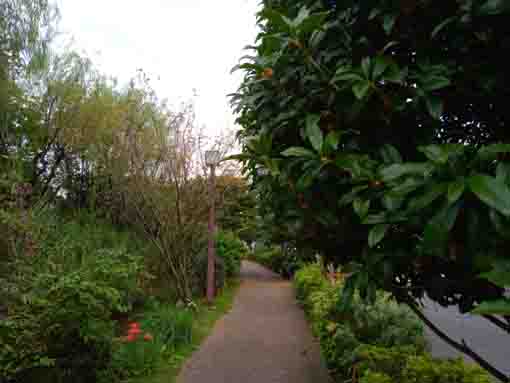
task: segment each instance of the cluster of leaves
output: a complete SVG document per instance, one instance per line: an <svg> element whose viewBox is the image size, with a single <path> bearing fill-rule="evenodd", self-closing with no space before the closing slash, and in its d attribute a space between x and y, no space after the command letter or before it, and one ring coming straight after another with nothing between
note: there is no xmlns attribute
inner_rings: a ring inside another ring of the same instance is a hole
<svg viewBox="0 0 510 383"><path fill-rule="evenodd" d="M128 249L141 248L134 244L128 246L127 238L107 224L99 225L97 220L87 224L71 220L64 221L48 213L31 218L31 225L24 230L33 234L38 256L28 256L23 252L6 264L9 273L0 278L2 285L2 301L7 304L8 317L0 321L1 367L0 374L4 379L27 382L44 380L57 381L68 379L75 381L95 381L98 375L107 368L111 357L115 326L113 315L130 311L139 286L139 281L144 278L142 257L133 255Z"/></svg>
<svg viewBox="0 0 510 383"><path fill-rule="evenodd" d="M298 298L303 305L311 322L313 330L320 342L322 353L325 358L329 368L339 381L346 381L353 376L353 370L358 360L358 350L371 345L390 350L397 347L406 347L415 354L425 352L425 341L422 327L419 321L406 307L398 305L395 301L390 300L387 294L379 293L374 304L366 304L356 295L356 305L350 308L340 305L340 298L341 292L344 287L343 281L332 282L326 278L323 267L318 263L314 263L301 268L295 275L294 282L297 292Z"/></svg>
<svg viewBox="0 0 510 383"><path fill-rule="evenodd" d="M265 0L259 14L260 32L255 46L248 47L255 54L244 57L237 68L245 72L244 82L232 99L242 129L239 136L243 144L243 154L239 156L258 189L263 213L272 218L282 237L313 248L337 264L356 264L345 292L348 298L358 287L363 296L374 298L376 288L384 288L406 302L416 301L427 295L444 305L457 305L463 312L475 310L481 314L510 314L510 301L503 295L510 282L508 253L510 222L510 194L508 133L509 111L505 104L508 94L504 69L510 62L499 54L510 45L510 29L506 20L510 11L506 2L479 0L446 1L440 4L425 0L393 1L389 0L326 2ZM508 320L499 323L508 330Z"/></svg>
<svg viewBox="0 0 510 383"><path fill-rule="evenodd" d="M356 372L360 383L364 383L421 382L427 383L437 382L452 383L456 382L463 383L491 383L491 378L482 369L475 365L464 363L462 359L452 360L442 360L434 359L427 355L420 354L408 347L387 348L375 346L363 346L356 350L357 365Z"/></svg>
<svg viewBox="0 0 510 383"><path fill-rule="evenodd" d="M162 361L166 360L180 347L191 344L194 319L193 307L177 307L163 304L156 300L151 300L146 304L141 322L131 322L128 327L128 336L120 338L114 344L112 358L108 370L103 373L100 381L108 382L149 375L161 366Z"/></svg>
<svg viewBox="0 0 510 383"><path fill-rule="evenodd" d="M306 263L314 261L314 259L298 249L290 246L276 246L260 246L255 249L251 257L257 262L265 266L286 278L291 278L298 269Z"/></svg>

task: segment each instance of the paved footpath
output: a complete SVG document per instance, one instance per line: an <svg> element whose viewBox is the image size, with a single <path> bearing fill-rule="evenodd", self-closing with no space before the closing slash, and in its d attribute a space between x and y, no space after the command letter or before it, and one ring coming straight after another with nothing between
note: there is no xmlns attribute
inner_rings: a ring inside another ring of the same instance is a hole
<svg viewBox="0 0 510 383"><path fill-rule="evenodd" d="M329 383L328 373L321 360L318 344L313 339L301 308L296 303L291 283L283 280L268 270L254 263L245 261L241 271L242 283L232 309L229 313L217 322L212 333L184 366L177 380L182 383Z"/></svg>

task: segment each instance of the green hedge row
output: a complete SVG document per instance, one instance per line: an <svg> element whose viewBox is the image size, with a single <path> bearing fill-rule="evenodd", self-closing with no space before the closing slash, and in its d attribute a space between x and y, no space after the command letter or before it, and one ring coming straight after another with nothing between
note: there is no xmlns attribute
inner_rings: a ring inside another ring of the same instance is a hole
<svg viewBox="0 0 510 383"><path fill-rule="evenodd" d="M256 262L265 266L275 272L286 278L291 278L307 261L311 260L311 258L291 250L285 251L279 246L272 246L270 247L263 247L256 249L251 258Z"/></svg>
<svg viewBox="0 0 510 383"><path fill-rule="evenodd" d="M332 374L338 382L382 383L487 383L492 382L487 374L477 366L468 365L461 360L434 360L426 351L426 341L421 323L409 309L395 302L387 294L379 293L374 305L365 304L357 295L351 308L344 310L341 305L342 281L331 282L325 275L323 267L317 262L301 268L295 275L294 281L297 297L307 313L315 335L319 339L323 356Z"/></svg>

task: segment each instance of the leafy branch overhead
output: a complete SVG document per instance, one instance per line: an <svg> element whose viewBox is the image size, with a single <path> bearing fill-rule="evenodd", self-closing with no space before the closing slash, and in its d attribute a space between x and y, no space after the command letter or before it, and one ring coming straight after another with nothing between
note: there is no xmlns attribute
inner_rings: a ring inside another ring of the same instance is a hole
<svg viewBox="0 0 510 383"><path fill-rule="evenodd" d="M443 2L374 0L369 2L277 1L265 0L259 16L260 31L250 57L246 57L238 68L245 72L244 82L231 99L241 127L239 137L244 146L245 172L252 175L261 196L261 207L285 239L319 252L331 263L356 265L351 285L365 292L376 287L386 289L402 300L421 300L425 295L443 305L457 305L462 312L510 315L504 285L486 275L510 260L510 137L508 131L510 112L506 101L510 95L505 75L510 59L502 54L510 43L509 7L504 1L470 0ZM259 174L260 167L269 168L268 174ZM260 146L254 151L253 136Z"/></svg>

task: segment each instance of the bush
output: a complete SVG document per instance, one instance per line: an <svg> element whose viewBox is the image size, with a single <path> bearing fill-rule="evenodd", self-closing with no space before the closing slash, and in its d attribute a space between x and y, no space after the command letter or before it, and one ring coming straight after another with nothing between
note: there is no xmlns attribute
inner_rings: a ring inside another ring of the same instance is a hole
<svg viewBox="0 0 510 383"><path fill-rule="evenodd" d="M330 281L325 277L322 265L318 262L304 267L295 274L294 283L298 299L303 305L311 322L314 334L319 338L322 353L331 372L341 381L349 381L355 376L361 377L360 383L486 383L490 382L488 375L478 367L464 364L461 360L454 361L433 359L426 352L426 344L421 323L407 307L398 304L385 293L378 292L375 303L369 305L355 293L353 305L346 311L341 304L341 297L343 286L343 280Z"/></svg>
<svg viewBox="0 0 510 383"><path fill-rule="evenodd" d="M351 370L356 361L354 350L366 344L388 347L411 345L418 350L423 351L425 347L423 330L419 322L408 309L388 300L385 295L379 293L375 305L368 305L356 296L355 301L350 310L343 310L340 304L342 285L342 281L331 282L325 277L320 263L316 263L304 267L296 273L294 281L298 298L302 303L312 323L312 328L315 334L320 340L322 352L330 370L337 376L343 379L351 377Z"/></svg>
<svg viewBox="0 0 510 383"><path fill-rule="evenodd" d="M327 281L323 275L323 271L322 267L320 263L316 262L316 263L308 265L299 270L295 275L294 280L294 285L296 289L297 297L299 300L306 303L307 298L313 293L317 291L321 291L323 289L327 286Z"/></svg>
<svg viewBox="0 0 510 383"><path fill-rule="evenodd" d="M12 272L0 281L8 292L8 318L0 323L0 376L8 380L17 379L27 382L45 380L40 376L46 376L47 381L58 382L65 380L76 382L95 381L99 373L107 367L111 356L115 325L112 316L116 313L130 311L132 299L138 292L138 280L143 274L142 259L128 252L124 236L104 224L80 223L76 220L63 220L48 213L38 217L32 217L31 233L34 239L35 255L21 254L10 261L9 267Z"/></svg>
<svg viewBox="0 0 510 383"><path fill-rule="evenodd" d="M239 275L242 258L246 257L248 250L244 243L232 232L225 231L221 231L217 233L216 242L215 278L216 289L223 288L228 278L235 277ZM193 284L195 289L194 293L198 295L203 295L206 290L207 277L208 259L207 247L204 247L198 256L194 270L194 282Z"/></svg>
<svg viewBox="0 0 510 383"><path fill-rule="evenodd" d="M123 379L138 376L146 376L156 369L166 354L172 353L180 346L190 344L192 340L193 316L192 307L182 308L164 305L155 300L144 314L140 322L133 322L129 324L127 334L115 343L112 361L107 372L102 379L106 382L117 379Z"/></svg>
<svg viewBox="0 0 510 383"><path fill-rule="evenodd" d="M373 346L364 346L356 352L360 361L358 365L358 372L361 376L360 383L413 383L417 382L424 383L488 383L492 381L486 372L476 365L465 363L462 359L450 360L441 360L435 359L426 354L418 354L412 348L406 347L389 348Z"/></svg>
<svg viewBox="0 0 510 383"><path fill-rule="evenodd" d="M216 255L224 262L226 277L231 277L236 276L240 273L241 259L245 257L248 252L246 245L241 241L237 235L232 232L226 231L220 231L216 238Z"/></svg>
<svg viewBox="0 0 510 383"><path fill-rule="evenodd" d="M252 258L257 262L267 267L285 278L291 278L300 267L308 261L307 257L299 256L296 250L289 249L285 250L278 246L273 246L271 247L262 247L255 250Z"/></svg>

